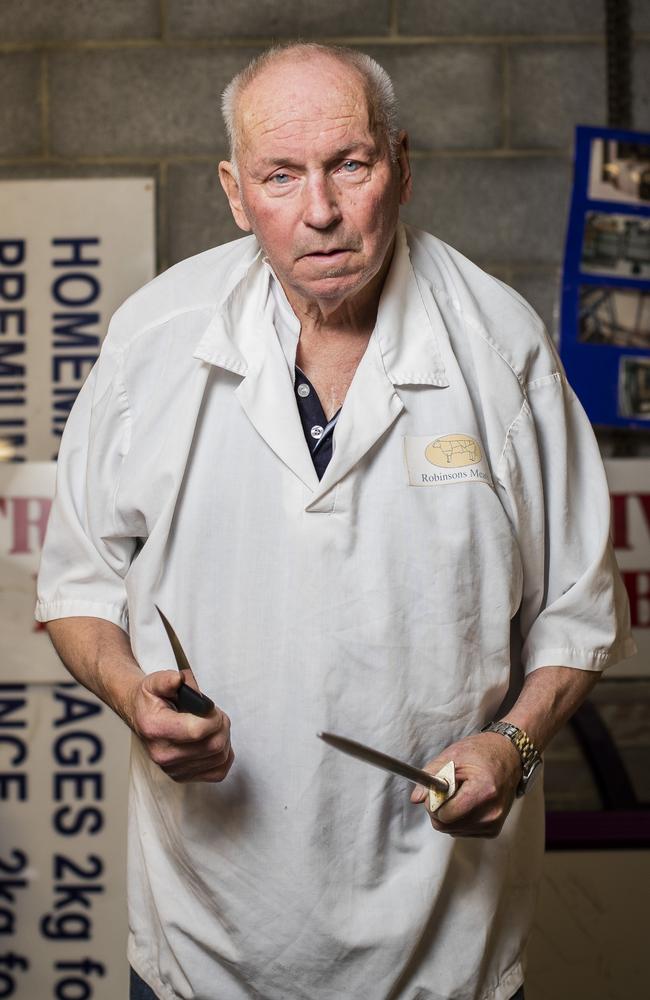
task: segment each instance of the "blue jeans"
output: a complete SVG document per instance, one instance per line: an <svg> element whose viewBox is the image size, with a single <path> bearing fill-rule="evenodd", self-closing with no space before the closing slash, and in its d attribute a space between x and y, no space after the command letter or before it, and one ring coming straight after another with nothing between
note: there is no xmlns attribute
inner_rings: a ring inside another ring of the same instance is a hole
<svg viewBox="0 0 650 1000"><path fill-rule="evenodd" d="M156 996L149 986L131 968L130 973L130 989L129 1000L157 1000ZM524 1000L524 992L522 986L512 998L512 1000Z"/></svg>
<svg viewBox="0 0 650 1000"><path fill-rule="evenodd" d="M131 967L130 972L130 979L129 1000L157 1000L156 994L151 989Z"/></svg>

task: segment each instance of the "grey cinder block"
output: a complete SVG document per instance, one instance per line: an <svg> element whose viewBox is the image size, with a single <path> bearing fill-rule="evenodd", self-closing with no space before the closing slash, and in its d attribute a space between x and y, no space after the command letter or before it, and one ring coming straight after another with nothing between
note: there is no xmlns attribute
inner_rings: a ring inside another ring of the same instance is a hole
<svg viewBox="0 0 650 1000"><path fill-rule="evenodd" d="M160 5L158 0L2 0L0 7L0 40L7 42L116 39L157 37L160 31Z"/></svg>
<svg viewBox="0 0 650 1000"><path fill-rule="evenodd" d="M235 224L217 175L217 157L214 164L191 163L183 164L172 164L168 169L166 204L168 224L168 259L171 264L209 248L246 235Z"/></svg>
<svg viewBox="0 0 650 1000"><path fill-rule="evenodd" d="M330 0L326 3L316 3L299 0L239 0L234 3L230 0L167 0L168 31L173 38L216 38L232 36L255 37L312 37L358 35L383 35L388 33L390 4L388 0Z"/></svg>
<svg viewBox="0 0 650 1000"><path fill-rule="evenodd" d="M638 32L650 32L650 3L646 0L631 0L630 4L631 12L631 26L633 31Z"/></svg>
<svg viewBox="0 0 650 1000"><path fill-rule="evenodd" d="M472 259L487 263L491 261L505 263L558 264L562 258L571 171L569 159L550 157L491 158L449 156L414 159L414 197L403 213L406 220L434 233Z"/></svg>
<svg viewBox="0 0 650 1000"><path fill-rule="evenodd" d="M491 148L501 143L501 70L500 55L496 46L415 45L402 47L378 46L366 50L382 64L392 77L400 107L401 122L408 131L412 149L460 148Z"/></svg>
<svg viewBox="0 0 650 1000"><path fill-rule="evenodd" d="M2 97L0 104L0 156L25 156L39 154L42 148L40 88L41 72L41 60L39 55L28 53L0 54L0 90Z"/></svg>
<svg viewBox="0 0 650 1000"><path fill-rule="evenodd" d="M632 67L632 82L633 100L632 104L633 116L633 127L639 130L650 131L650 43L637 43L633 54Z"/></svg>
<svg viewBox="0 0 650 1000"><path fill-rule="evenodd" d="M199 155L213 152L225 144L220 108L220 94L227 81L252 57L252 50L237 47L225 49L120 49L53 53L51 57L50 81L51 141L53 152L65 156L127 155L134 156Z"/></svg>
<svg viewBox="0 0 650 1000"><path fill-rule="evenodd" d="M604 30L604 5L601 0L545 0L544 4L536 0L464 0L460 2L445 0L399 0L399 30L407 34L464 35L598 34Z"/></svg>
<svg viewBox="0 0 650 1000"><path fill-rule="evenodd" d="M510 57L511 142L514 147L562 147L571 148L575 124L602 125L606 123L606 67L604 46L594 45L526 45L512 47Z"/></svg>

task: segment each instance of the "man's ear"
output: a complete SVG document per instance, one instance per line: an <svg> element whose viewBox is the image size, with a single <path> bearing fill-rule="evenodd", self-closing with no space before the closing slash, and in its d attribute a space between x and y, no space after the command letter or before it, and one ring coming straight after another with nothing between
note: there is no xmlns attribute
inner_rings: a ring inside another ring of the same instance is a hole
<svg viewBox="0 0 650 1000"><path fill-rule="evenodd" d="M218 168L220 181L224 191L228 199L233 216L238 227L247 232L251 232L252 228L246 215L242 202L237 174L232 164L228 161L221 161Z"/></svg>
<svg viewBox="0 0 650 1000"><path fill-rule="evenodd" d="M412 177L409 156L409 144L407 132L401 131L398 138L397 155L397 160L400 171L400 204L407 204L411 198L412 190Z"/></svg>

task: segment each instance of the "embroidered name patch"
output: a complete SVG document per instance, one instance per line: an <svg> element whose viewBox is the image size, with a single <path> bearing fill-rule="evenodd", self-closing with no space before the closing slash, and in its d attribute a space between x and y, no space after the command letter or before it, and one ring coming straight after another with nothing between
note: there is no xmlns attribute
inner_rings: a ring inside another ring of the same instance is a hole
<svg viewBox="0 0 650 1000"><path fill-rule="evenodd" d="M464 433L452 433L436 436L404 436L405 459L409 477L409 484L413 486L426 486L445 485L462 482L482 482L492 485L489 469L480 444L474 437Z"/></svg>

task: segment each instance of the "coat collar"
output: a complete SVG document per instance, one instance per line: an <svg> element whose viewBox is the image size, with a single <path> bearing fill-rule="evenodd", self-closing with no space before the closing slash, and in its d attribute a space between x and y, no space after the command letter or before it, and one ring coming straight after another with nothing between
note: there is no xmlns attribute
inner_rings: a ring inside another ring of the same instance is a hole
<svg viewBox="0 0 650 1000"><path fill-rule="evenodd" d="M428 313L423 301L423 293L411 263L406 228L401 224L397 228L394 256L381 296L373 339L380 354L386 376L393 385L427 385L446 387L448 383L438 343L440 331L436 329L435 312ZM194 352L196 358L244 376L253 368L261 367L266 338L258 336L266 310L270 273L263 263L261 250L254 244L256 251L252 257L249 253L227 278L224 292L212 318Z"/></svg>
<svg viewBox="0 0 650 1000"><path fill-rule="evenodd" d="M335 432L333 457L319 483L307 446L295 402L292 376L274 327L274 304L269 292L270 273L258 252L244 273L233 284L218 307L193 356L244 376L235 393L249 420L267 444L308 489L307 511L330 511L335 487L362 459L395 422L405 407L395 386L411 384L443 388L448 384L436 340L435 321L429 319L411 263L405 232L400 227L393 259L381 297L375 329L349 388Z"/></svg>

